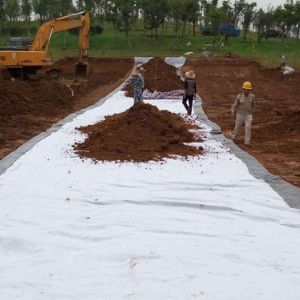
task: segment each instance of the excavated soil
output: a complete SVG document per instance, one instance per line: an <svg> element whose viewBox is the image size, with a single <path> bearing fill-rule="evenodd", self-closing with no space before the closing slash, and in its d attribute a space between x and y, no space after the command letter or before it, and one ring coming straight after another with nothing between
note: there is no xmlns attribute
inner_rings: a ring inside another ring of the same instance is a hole
<svg viewBox="0 0 300 300"><path fill-rule="evenodd" d="M257 98L258 106L254 116L252 135L252 148L246 148L243 144L243 132L236 143L242 148L248 152L261 162L271 173L282 176L287 181L299 187L300 185L300 74L296 73L289 77L283 77L278 69L268 69L263 67L260 63L243 58L227 58L220 57L216 58L190 58L185 68L192 68L196 71L199 92L204 102L204 108L210 119L220 125L224 133L229 137L234 127L234 121L231 115L230 109L236 95L240 92L243 81L248 80L254 83L254 93Z"/></svg>
<svg viewBox="0 0 300 300"><path fill-rule="evenodd" d="M183 144L195 141L202 141L200 137L197 137L188 130L195 127L185 121L181 117L166 110L161 111L157 108L149 104L136 104L125 112L111 116L107 116L105 120L94 125L80 128L80 131L87 134L88 138L81 144L74 145L76 152L83 158L91 158L97 161L125 161L144 162L152 160L159 160L176 155L186 157L192 155L199 155L203 150Z"/></svg>
<svg viewBox="0 0 300 300"><path fill-rule="evenodd" d="M77 78L74 74L76 58L65 58L54 64L61 69L62 73L61 79L57 81L42 80L30 81L11 80L2 76L0 80L0 159L1 159L34 136L45 130L55 123L71 113L79 110L96 102L121 84L128 77L133 65L133 60L124 58L90 58L89 61L91 67L89 75L86 79ZM72 96L70 88L73 90L74 96Z"/></svg>
<svg viewBox="0 0 300 300"><path fill-rule="evenodd" d="M152 92L157 91L162 92L166 92L183 89L183 85L176 73L176 69L173 66L166 64L162 58L157 57L152 59L147 63L142 66L145 70L143 73L145 84L145 88ZM125 88L128 96L133 97L133 91L130 85L127 85Z"/></svg>

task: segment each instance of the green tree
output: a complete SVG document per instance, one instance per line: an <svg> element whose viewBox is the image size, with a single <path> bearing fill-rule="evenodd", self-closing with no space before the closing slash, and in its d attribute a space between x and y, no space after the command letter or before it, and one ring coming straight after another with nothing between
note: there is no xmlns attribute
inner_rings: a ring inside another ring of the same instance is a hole
<svg viewBox="0 0 300 300"><path fill-rule="evenodd" d="M168 13L169 6L168 4L168 0L153 1L151 0L141 0L141 7L143 11L144 23L144 25L145 29L150 30L151 37L153 38L153 37L157 38L158 34L157 31L159 27L163 24Z"/></svg>
<svg viewBox="0 0 300 300"><path fill-rule="evenodd" d="M300 33L300 1L297 1L295 4L295 8L294 6L295 12L295 17L296 29L296 33L297 39L299 39Z"/></svg>
<svg viewBox="0 0 300 300"><path fill-rule="evenodd" d="M172 20L173 20L174 24L174 28L176 35L177 36L181 26L181 14L183 10L183 1L181 0L170 0L169 2L170 10L169 15Z"/></svg>
<svg viewBox="0 0 300 300"><path fill-rule="evenodd" d="M21 0L21 6L22 16L24 17L25 21L30 21L31 17L32 8L30 0Z"/></svg>
<svg viewBox="0 0 300 300"><path fill-rule="evenodd" d="M4 0L0 0L0 33L4 32L3 31L4 25L5 19L6 21L5 6L5 2Z"/></svg>
<svg viewBox="0 0 300 300"><path fill-rule="evenodd" d="M291 29L295 24L296 26L296 17L294 9L294 6L291 4L285 4L283 8L282 6L277 7L274 13L274 19L276 23L276 24L281 30L282 34L282 38L283 40L287 38L289 33L290 33Z"/></svg>
<svg viewBox="0 0 300 300"><path fill-rule="evenodd" d="M183 37L185 32L186 26L189 22L195 25L196 25L198 18L199 10L200 10L198 1L190 0L170 0L169 2L170 12L169 14L171 18L174 22L174 27L176 35L177 36L181 28L181 38Z"/></svg>
<svg viewBox="0 0 300 300"><path fill-rule="evenodd" d="M42 0L32 0L32 3L33 9L35 13L38 17L41 22L45 22L47 20L55 18L59 16L65 15L72 11L73 9L73 4L72 0L46 0L48 1Z"/></svg>
<svg viewBox="0 0 300 300"><path fill-rule="evenodd" d="M241 15L244 9L246 3L245 0L235 0L233 6L233 10L231 24L234 26L238 26Z"/></svg>
<svg viewBox="0 0 300 300"><path fill-rule="evenodd" d="M38 15L40 22L44 22L57 16L59 16L60 8L60 6L57 0L46 0L48 1L40 0L32 0L33 9L36 15Z"/></svg>
<svg viewBox="0 0 300 300"><path fill-rule="evenodd" d="M5 10L6 14L8 17L10 21L17 21L20 15L20 8L19 1L17 0L6 0L5 3Z"/></svg>
<svg viewBox="0 0 300 300"><path fill-rule="evenodd" d="M244 36L244 40L248 39L247 38L247 34L250 26L253 21L255 14L255 8L257 4L255 3L246 3L244 7L242 12L243 16L242 27L243 25Z"/></svg>
<svg viewBox="0 0 300 300"><path fill-rule="evenodd" d="M113 23L116 30L125 33L127 40L131 47L131 44L129 38L129 33L132 28L132 27L136 22L138 18L138 5L137 0L112 0L107 7L107 19L108 21Z"/></svg>
<svg viewBox="0 0 300 300"><path fill-rule="evenodd" d="M101 17L101 20L103 20L105 19L106 9L109 2L108 0L94 0L94 6L95 14Z"/></svg>
<svg viewBox="0 0 300 300"><path fill-rule="evenodd" d="M206 8L205 9L205 24L213 33L216 37L219 33L219 29L222 24L228 23L228 18L227 11L222 6L220 7L218 6L218 2L219 1L215 0L207 4Z"/></svg>
<svg viewBox="0 0 300 300"><path fill-rule="evenodd" d="M254 26L257 32L258 42L261 42L262 33L263 33L265 26L265 12L261 9L255 14L254 21Z"/></svg>
<svg viewBox="0 0 300 300"><path fill-rule="evenodd" d="M128 38L129 33L132 28L132 25L135 24L138 18L138 13L137 4L136 0L116 0L112 1L115 2L117 9L118 14L117 23L117 28L120 32L124 32L127 38Z"/></svg>
<svg viewBox="0 0 300 300"><path fill-rule="evenodd" d="M79 11L83 11L85 8L85 1L83 0L76 0L76 5Z"/></svg>
<svg viewBox="0 0 300 300"><path fill-rule="evenodd" d="M103 4L101 3L105 2L101 0L76 0L76 5L78 10L81 11L86 10L90 12L90 14L96 15L96 10L98 6ZM106 2L108 2L108 1L104 1Z"/></svg>
<svg viewBox="0 0 300 300"><path fill-rule="evenodd" d="M267 12L265 12L261 9L255 14L254 19L254 25L257 31L257 36L258 42L261 42L263 34L264 33L271 29L274 25L275 23L274 16L274 10L270 6ZM267 39L268 37L266 36L265 38Z"/></svg>
<svg viewBox="0 0 300 300"><path fill-rule="evenodd" d="M119 16L118 15L118 8L116 4L110 1L111 2L108 2L105 8L105 20L108 22L113 24L114 30L116 34L117 31L117 24Z"/></svg>
<svg viewBox="0 0 300 300"><path fill-rule="evenodd" d="M200 5L198 0L191 0L187 2L186 8L188 17L188 21L192 24L193 34L194 37L196 34L196 26L199 20L200 14Z"/></svg>
<svg viewBox="0 0 300 300"><path fill-rule="evenodd" d="M74 8L73 5L72 0L59 0L57 1L59 6L60 14L62 16L66 15L72 12Z"/></svg>

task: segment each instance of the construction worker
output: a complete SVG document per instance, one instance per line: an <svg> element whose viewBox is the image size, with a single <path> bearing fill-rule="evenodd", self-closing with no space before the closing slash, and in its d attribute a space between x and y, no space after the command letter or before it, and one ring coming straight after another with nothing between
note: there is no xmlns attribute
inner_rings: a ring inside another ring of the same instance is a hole
<svg viewBox="0 0 300 300"><path fill-rule="evenodd" d="M279 64L280 68L283 68L286 64L286 59L284 55L282 54L280 55L279 56Z"/></svg>
<svg viewBox="0 0 300 300"><path fill-rule="evenodd" d="M233 135L233 139L236 139L243 124L245 124L245 134L244 141L245 145L251 145L251 127L253 118L252 114L256 107L256 103L255 96L251 93L252 89L252 85L251 82L244 82L242 87L243 91L242 93L238 94L232 107L232 113L235 118L235 126Z"/></svg>
<svg viewBox="0 0 300 300"><path fill-rule="evenodd" d="M144 79L142 73L143 72L145 71L143 67L141 65L140 67L136 67L132 74L131 78L129 79L129 83L132 87L133 88L134 100L134 104L139 103L143 103L142 95L143 93L144 83Z"/></svg>
<svg viewBox="0 0 300 300"><path fill-rule="evenodd" d="M193 70L191 70L185 73L184 88L184 93L182 102L189 116L190 114L191 116L193 106L193 102L195 95L196 97L197 90L196 85L195 74ZM187 106L187 100L189 104Z"/></svg>

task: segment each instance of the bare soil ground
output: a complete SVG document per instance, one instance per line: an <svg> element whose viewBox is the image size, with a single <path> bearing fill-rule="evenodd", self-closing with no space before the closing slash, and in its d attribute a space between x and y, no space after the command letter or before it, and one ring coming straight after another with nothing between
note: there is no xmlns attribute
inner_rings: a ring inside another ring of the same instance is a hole
<svg viewBox="0 0 300 300"><path fill-rule="evenodd" d="M243 144L242 134L237 144L256 158L272 173L281 176L290 183L300 187L300 74L296 73L289 77L283 78L279 70L265 68L259 63L250 59L235 57L215 57L211 58L190 58L183 71L193 68L196 72L199 92L204 101L204 108L210 119L219 124L226 136L230 136L234 126L234 121L231 115L230 109L236 95L240 92L243 81L248 80L253 82L258 104L258 108L254 115L252 147L247 149ZM34 136L48 128L53 124L70 113L92 104L115 88L128 76L133 64L132 59L105 59L91 58L92 71L87 81L75 81L74 71L75 58L65 58L58 63L63 71L64 80L60 82L51 82L47 81L35 82L8 81L1 78L0 93L0 159ZM173 68L165 65L162 59L157 58L145 65L145 77L146 87L151 90L166 91L181 89L182 85ZM70 91L66 84L70 85L75 93L75 97L71 97ZM118 151L123 152L123 145Z"/></svg>
<svg viewBox="0 0 300 300"><path fill-rule="evenodd" d="M210 119L220 125L225 135L230 136L234 126L234 121L231 115L230 109L235 97L241 90L242 83L246 80L251 81L254 85L254 94L256 95L258 104L257 110L254 115L254 119L252 135L252 148L246 148L243 144L243 133L236 143L243 149L247 151L263 164L271 173L279 175L289 182L300 188L300 74L296 73L288 77L283 78L279 69L269 69L264 67L259 63L255 61L243 58L237 58L216 57L212 58L190 58L184 69L192 69L196 71L198 86L198 90L204 102L204 108Z"/></svg>
<svg viewBox="0 0 300 300"><path fill-rule="evenodd" d="M96 102L121 84L128 77L133 65L133 60L124 58L90 58L90 73L87 79L83 80L75 77L74 73L76 58L65 58L55 64L62 69L62 78L58 81L41 80L35 81L21 81L17 80L13 81L6 78L0 77L0 159L1 159L34 136L44 131L55 123L71 113L86 107ZM70 88L66 86L69 85L74 92L74 96L72 97Z"/></svg>

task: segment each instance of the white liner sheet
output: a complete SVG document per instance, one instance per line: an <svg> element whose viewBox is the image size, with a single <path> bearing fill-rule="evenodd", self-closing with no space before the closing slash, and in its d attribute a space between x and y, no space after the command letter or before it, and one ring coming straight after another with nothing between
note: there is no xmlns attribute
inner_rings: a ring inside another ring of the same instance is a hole
<svg viewBox="0 0 300 300"><path fill-rule="evenodd" d="M0 178L0 299L47 300L152 299L258 300L298 300L300 292L300 212L292 209L266 183L251 176L243 163L209 135L209 128L203 125L202 133L206 135L206 141L202 144L207 155L187 160L169 159L163 163L155 162L142 164L109 162L94 164L88 160L81 160L72 151L72 143L84 140L84 136L75 130L76 127L91 124L103 119L107 115L124 111L134 103L120 92L113 96L103 105L81 115L36 145L3 174ZM180 101L158 100L150 103L174 112L185 112Z"/></svg>

